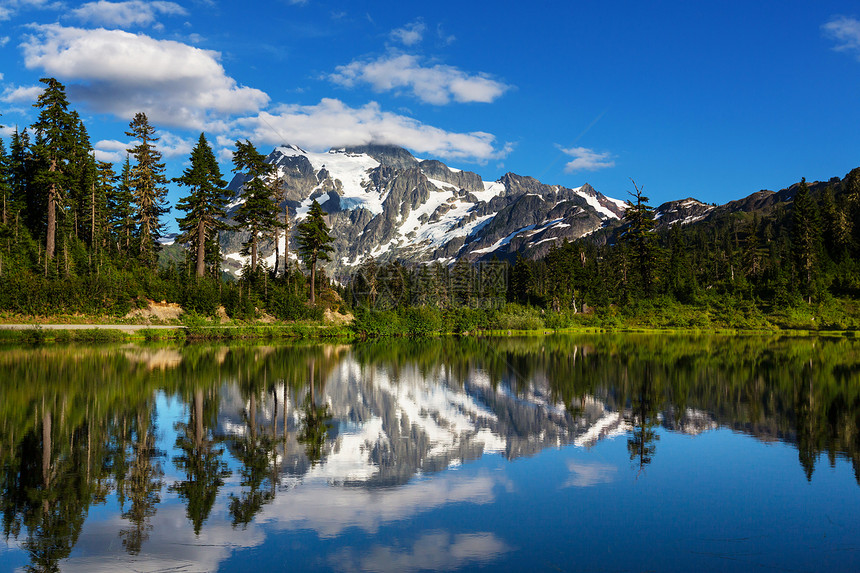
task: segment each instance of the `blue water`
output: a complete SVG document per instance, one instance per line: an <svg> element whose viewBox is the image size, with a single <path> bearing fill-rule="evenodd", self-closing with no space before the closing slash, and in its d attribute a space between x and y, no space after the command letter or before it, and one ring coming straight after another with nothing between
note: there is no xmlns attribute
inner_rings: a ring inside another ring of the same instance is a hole
<svg viewBox="0 0 860 573"><path fill-rule="evenodd" d="M105 477L105 500L91 500L70 553L54 562L63 571L259 571L287 569L309 571L539 570L544 571L860 571L860 491L850 451L814 451L814 470L808 477L800 458L792 407L759 422L780 427L781 440L770 430L731 430L739 424L698 402L678 425L664 421L673 404L660 399L650 415L654 448L647 463L631 453L631 438L642 423L631 400L619 401L610 380L590 388L585 410L566 409L540 372L520 388L503 377L493 386L481 368L467 369L459 381L425 367L410 369L408 360L359 366L348 347L324 369L315 361L315 402L328 408L330 418L319 460L311 461L301 440L308 396L301 385L290 388L282 372L257 390L243 391L241 377L232 371L206 390L207 404L218 404L206 420L207 439L223 448L221 458L229 470L197 534L188 518L189 501L170 488L188 477L177 461L183 428L195 426L193 394L160 380L150 399L152 419L158 500L142 523L146 533L139 552L129 551L120 535L135 519L120 509L116 477ZM0 570L19 570L36 559L27 548L29 530L26 526L0 544ZM256 490L243 473L250 462L241 459L237 436L257 444L262 454ZM234 522L234 504L253 489L264 498L245 524ZM68 440L55 414L54 441ZM596 439L582 437L605 426ZM287 394L286 443L283 394ZM253 418L249 393L255 392Z"/></svg>

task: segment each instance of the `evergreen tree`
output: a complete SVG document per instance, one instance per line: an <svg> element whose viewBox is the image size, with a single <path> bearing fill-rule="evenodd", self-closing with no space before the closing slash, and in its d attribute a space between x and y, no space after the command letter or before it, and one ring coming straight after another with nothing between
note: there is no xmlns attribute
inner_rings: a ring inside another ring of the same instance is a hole
<svg viewBox="0 0 860 573"><path fill-rule="evenodd" d="M108 222L111 232L112 240L115 244L118 253L127 255L130 251L132 238L134 231L134 211L133 196L131 186L131 165L129 156L127 155L122 167L122 171L112 192L108 197Z"/></svg>
<svg viewBox="0 0 860 573"><path fill-rule="evenodd" d="M54 78L43 78L39 80L46 85L33 106L41 109L37 122L33 126L37 135L34 154L39 161L40 167L36 177L36 181L41 191L40 198L45 205L44 209L46 224L45 238L46 258L45 270L47 275L49 261L53 259L56 246L57 210L64 200L68 175L66 171L69 160L70 137L73 131L72 117L68 111L68 102L66 98L64 86Z"/></svg>
<svg viewBox="0 0 860 573"><path fill-rule="evenodd" d="M89 216L90 229L89 229L91 248L96 254L105 249L108 237L109 219L109 209L108 205L109 197L114 196L117 177L110 162L95 161L96 177L92 184L89 200Z"/></svg>
<svg viewBox="0 0 860 573"><path fill-rule="evenodd" d="M622 239L630 245L632 262L640 280L640 287L644 295L651 296L653 292L655 273L658 261L658 249L655 243L653 231L655 224L652 209L648 204L649 199L642 194L642 190L633 182L635 192L629 194L635 198L635 203L628 199L624 219L628 224L627 230Z"/></svg>
<svg viewBox="0 0 860 573"><path fill-rule="evenodd" d="M311 270L311 284L310 299L311 305L315 304L316 265L319 260L326 261L331 260L328 253L334 250L331 244L333 240L329 233L329 229L324 220L326 214L316 200L314 200L305 219L297 225L298 234L297 239L299 253L304 263Z"/></svg>
<svg viewBox="0 0 860 573"><path fill-rule="evenodd" d="M511 302L517 302L521 304L528 304L534 280L532 268L531 264L518 253L511 275L511 288L509 289Z"/></svg>
<svg viewBox="0 0 860 573"><path fill-rule="evenodd" d="M808 187L804 177L793 200L792 228L791 237L795 264L802 282L801 290L810 303L814 287L814 280L817 274L820 252L820 232L819 219L817 207L810 196Z"/></svg>
<svg viewBox="0 0 860 573"><path fill-rule="evenodd" d="M126 151L134 158L135 163L130 172L129 183L136 209L138 250L140 262L153 270L157 263L157 254L160 247L158 241L163 231L163 225L160 218L170 210L166 205L166 190L165 164L161 162L162 154L154 147L159 138L155 137L155 129L150 123L145 113L139 111L129 125L131 129L125 134L135 139L138 143Z"/></svg>
<svg viewBox="0 0 860 573"><path fill-rule="evenodd" d="M190 243L195 254L196 274L198 278L204 276L207 257L207 244L211 247L212 239L219 230L227 228L222 220L226 215L225 211L226 201L224 194L226 183L223 179L214 154L202 132L197 144L190 154L191 166L183 172L182 176L173 180L189 188L190 194L177 202L176 208L187 214L178 220L179 227L183 234L179 237L180 241Z"/></svg>
<svg viewBox="0 0 860 573"><path fill-rule="evenodd" d="M0 221L5 228L8 225L13 207L12 206L11 170L10 161L8 156L2 139L0 139L0 199L2 202L2 217Z"/></svg>
<svg viewBox="0 0 860 573"><path fill-rule="evenodd" d="M70 113L71 119L70 125L72 130L70 137L69 164L69 191L70 203L69 207L73 218L73 232L75 237L84 238L92 245L95 222L93 216L94 207L93 200L94 193L97 182L97 166L87 129L75 111Z"/></svg>
<svg viewBox="0 0 860 573"><path fill-rule="evenodd" d="M247 176L246 180L242 187L241 197L243 202L236 211L234 218L239 227L249 232L249 238L243 245L242 254L251 256L251 272L255 272L257 268L257 260L258 244L261 236L269 233L278 225L277 216L277 205L273 199L271 190L266 184L265 180L271 174L273 167L265 161L265 157L257 151L253 144L246 140L246 142L236 141L236 150L233 156L234 167L233 172L245 172Z"/></svg>
<svg viewBox="0 0 860 573"><path fill-rule="evenodd" d="M10 143L9 164L8 172L12 207L9 214L10 220L14 215L16 231L16 236L21 211L24 211L24 217L27 218L28 202L29 197L28 190L31 186L33 161L30 149L29 134L25 128L20 134L17 129L13 132Z"/></svg>

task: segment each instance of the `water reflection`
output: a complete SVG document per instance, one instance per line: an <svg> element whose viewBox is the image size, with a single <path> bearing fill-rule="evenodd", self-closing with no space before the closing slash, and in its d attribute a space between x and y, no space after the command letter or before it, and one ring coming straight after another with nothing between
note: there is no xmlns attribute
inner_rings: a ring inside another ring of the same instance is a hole
<svg viewBox="0 0 860 573"><path fill-rule="evenodd" d="M488 504L512 485L500 474L463 475L446 471L493 452L509 460L565 445L589 448L606 438L625 436L630 467L641 474L660 456L660 434L665 431L697 435L723 426L768 441L792 443L808 480L822 457L850 460L860 482L860 344L853 339L602 337L536 339L391 341L356 345L238 346L144 346L13 349L0 352L0 506L6 543L26 552L29 570L97 569L113 540L129 555L175 564L184 558L213 569L237 546L256 546L265 538L260 523L279 531L313 530L320 539L333 539L354 528L372 536L382 527L456 504ZM432 529L400 544L344 545L326 559L331 568L375 570L453 569L482 563L510 552L511 544L492 531ZM581 488L614 482L621 468L608 463L568 461L565 487ZM97 506L116 509L109 519L94 521L72 561L90 511ZM159 417L158 396L182 407L176 418ZM214 557L193 557L199 551L174 547L182 540L189 545L215 545ZM176 529L176 511L190 528ZM95 550L92 536L106 544Z"/></svg>

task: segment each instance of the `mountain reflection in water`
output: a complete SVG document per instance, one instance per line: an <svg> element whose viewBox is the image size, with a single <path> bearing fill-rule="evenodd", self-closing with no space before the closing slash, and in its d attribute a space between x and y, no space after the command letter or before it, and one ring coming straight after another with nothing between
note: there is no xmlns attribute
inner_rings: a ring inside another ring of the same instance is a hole
<svg viewBox="0 0 860 573"><path fill-rule="evenodd" d="M483 530L458 531L438 516L453 509L487 506L519 487L499 468L475 466L474 471L452 471L493 454L502 461L529 458L548 448L593 448L609 437L626 444L625 461L567 459L558 488L592 488L615 482L628 469L640 477L661 455L661 437L678 433L695 436L721 428L793 447L807 480L811 480L822 457L852 463L855 480L860 480L860 344L854 339L603 336L514 339L441 339L334 345L248 346L142 346L15 348L0 351L0 507L7 550L0 549L0 565L45 570L169 569L242 569L248 565L228 561L236 553L261 547L274 532L293 532L294 544L326 548L310 566L343 570L445 570L503 564L523 549L520 540L503 537L490 522ZM377 535L382 529L406 524L414 531L406 540Z"/></svg>

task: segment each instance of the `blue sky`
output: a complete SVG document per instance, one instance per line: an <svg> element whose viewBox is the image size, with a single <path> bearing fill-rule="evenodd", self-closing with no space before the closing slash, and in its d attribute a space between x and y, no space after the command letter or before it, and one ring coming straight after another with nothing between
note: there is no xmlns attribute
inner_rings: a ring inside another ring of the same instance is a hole
<svg viewBox="0 0 860 573"><path fill-rule="evenodd" d="M509 171L572 187L588 182L605 194L625 200L634 178L654 204L690 196L720 204L764 188L779 189L802 178L813 180L842 176L860 163L860 6L855 2L536 2L436 2L432 3L287 0L236 3L198 0L73 3L47 0L0 0L0 121L7 146L11 126L33 123L40 76L55 76L66 85L72 107L82 113L100 158L120 162L129 139L123 134L136 111L144 111L158 130L171 177L179 174L199 133L204 130L228 174L230 151L236 138L249 138L263 153L284 142L315 150L378 141L403 145L420 158L437 158L493 181ZM172 186L170 196L173 202L182 191Z"/></svg>

